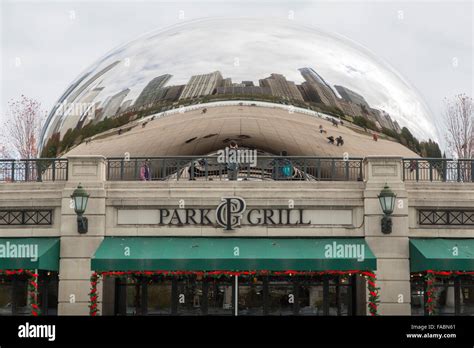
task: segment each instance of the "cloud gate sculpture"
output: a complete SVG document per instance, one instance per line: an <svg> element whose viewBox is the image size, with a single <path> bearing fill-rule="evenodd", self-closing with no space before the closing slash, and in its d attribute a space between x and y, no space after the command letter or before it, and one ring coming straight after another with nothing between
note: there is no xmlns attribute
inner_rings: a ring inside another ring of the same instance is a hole
<svg viewBox="0 0 474 348"><path fill-rule="evenodd" d="M233 140L242 147L255 149L270 154L277 154L284 150L291 156L358 156L387 154L413 156L412 151L393 139L405 127L419 139L438 139L437 129L422 98L400 75L368 51L346 39L311 28L298 26L289 21L282 22L251 19L209 19L189 22L146 34L113 50L83 72L66 90L50 113L41 136L42 157L67 155L142 156L204 155L213 153ZM330 136L344 138L344 146L331 146L328 141ZM382 136L375 146L373 140L374 131Z"/></svg>

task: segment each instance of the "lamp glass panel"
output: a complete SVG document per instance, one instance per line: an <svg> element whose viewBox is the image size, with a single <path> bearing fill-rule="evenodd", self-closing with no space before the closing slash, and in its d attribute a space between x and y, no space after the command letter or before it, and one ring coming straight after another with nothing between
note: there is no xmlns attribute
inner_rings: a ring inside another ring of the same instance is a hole
<svg viewBox="0 0 474 348"><path fill-rule="evenodd" d="M75 203L75 209L76 213L84 213L86 208L87 204L88 197L79 196L75 196L77 197L74 197Z"/></svg>

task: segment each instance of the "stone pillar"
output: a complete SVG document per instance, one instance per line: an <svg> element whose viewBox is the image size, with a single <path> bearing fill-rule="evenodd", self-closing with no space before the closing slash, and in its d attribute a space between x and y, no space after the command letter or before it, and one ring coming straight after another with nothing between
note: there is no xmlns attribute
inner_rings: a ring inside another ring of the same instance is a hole
<svg viewBox="0 0 474 348"><path fill-rule="evenodd" d="M59 278L58 315L89 315L88 307L91 269L90 264L90 259L103 239L105 232L105 199L106 195L105 188L105 158L101 156L69 156L68 179L62 194L61 221L61 245ZM70 196L80 182L90 196L84 216L88 218L88 231L85 235L77 233L77 219ZM101 282L98 288L99 294L99 301L103 301ZM99 302L99 309L102 310L102 302Z"/></svg>
<svg viewBox="0 0 474 348"><path fill-rule="evenodd" d="M376 273L380 290L379 314L384 315L411 315L409 252L408 198L403 179L403 173L402 158L390 156L376 157L366 157L364 164L366 185L364 195L365 221L364 226L365 238L377 259L377 269ZM391 234L382 234L381 229L381 221L383 214L377 195L378 196L386 182L397 196L394 211L392 217L393 226Z"/></svg>

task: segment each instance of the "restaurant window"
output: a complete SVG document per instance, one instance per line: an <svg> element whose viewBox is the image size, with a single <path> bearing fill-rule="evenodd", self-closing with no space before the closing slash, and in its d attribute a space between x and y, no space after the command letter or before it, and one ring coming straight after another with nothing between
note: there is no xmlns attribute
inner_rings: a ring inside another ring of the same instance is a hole
<svg viewBox="0 0 474 348"><path fill-rule="evenodd" d="M436 305L435 310L438 315L455 315L455 284L453 279L439 279L434 285L434 295L433 295Z"/></svg>
<svg viewBox="0 0 474 348"><path fill-rule="evenodd" d="M172 310L172 290L173 288L171 280L162 280L154 281L152 278L148 281L146 293L147 297L147 315L170 315Z"/></svg>
<svg viewBox="0 0 474 348"><path fill-rule="evenodd" d="M207 315L233 315L233 307L234 291L233 287L232 282L228 281L223 281L216 279L210 279L206 281L207 289Z"/></svg>
<svg viewBox="0 0 474 348"><path fill-rule="evenodd" d="M351 278L341 277L337 277L329 280L328 297L328 315L333 316L346 316L352 314L352 295Z"/></svg>
<svg viewBox="0 0 474 348"><path fill-rule="evenodd" d="M263 281L256 278L252 278L239 281L238 298L238 315L264 315L264 286Z"/></svg>
<svg viewBox="0 0 474 348"><path fill-rule="evenodd" d="M303 279L299 282L298 289L298 299L299 315L303 315L314 316L324 315L324 288L323 281L317 281L313 279Z"/></svg>
<svg viewBox="0 0 474 348"><path fill-rule="evenodd" d="M39 271L39 299L41 307L41 315L47 315L52 316L57 315L58 305L58 272L46 271Z"/></svg>
<svg viewBox="0 0 474 348"><path fill-rule="evenodd" d="M294 282L283 279L269 279L268 284L268 291L266 307L267 310L265 314L270 315L294 315L297 307L296 304L296 297L295 288L296 286Z"/></svg>
<svg viewBox="0 0 474 348"><path fill-rule="evenodd" d="M474 316L474 281L473 277L464 277L460 279L460 292L459 315Z"/></svg>
<svg viewBox="0 0 474 348"><path fill-rule="evenodd" d="M142 302L143 297L142 294L144 293L143 289L146 285L142 278L129 276L127 277L116 278L116 298L115 311L116 315L141 315L146 313Z"/></svg>
<svg viewBox="0 0 474 348"><path fill-rule="evenodd" d="M11 315L26 316L31 315L31 303L28 294L28 278L24 275L16 275L14 276L0 276L0 315L5 316ZM39 286L38 301L41 309L42 315L57 315L57 295L58 289L57 272L40 272L39 277Z"/></svg>
<svg viewBox="0 0 474 348"><path fill-rule="evenodd" d="M435 315L445 316L464 315L470 316L474 315L474 279L470 276L457 276L447 279L443 279L437 278L433 286L433 295L435 306ZM411 280L411 305L412 315L428 315L425 307L426 299L426 284L423 276L416 275L412 275Z"/></svg>
<svg viewBox="0 0 474 348"><path fill-rule="evenodd" d="M192 277L181 279L177 281L177 293L175 297L177 312L178 315L201 315L203 311L203 307L204 303L203 298L203 282Z"/></svg>
<svg viewBox="0 0 474 348"><path fill-rule="evenodd" d="M421 316L425 315L425 291L426 293L424 278L421 276L411 276L411 315L416 316Z"/></svg>
<svg viewBox="0 0 474 348"><path fill-rule="evenodd" d="M11 279L7 279L6 277L0 277L0 315L12 315L12 284Z"/></svg>
<svg viewBox="0 0 474 348"><path fill-rule="evenodd" d="M247 315L251 316L268 315L276 316L295 315L321 316L333 315L338 316L353 315L355 302L354 297L354 283L352 277L285 277L240 277L238 284L238 315ZM185 277L178 279L126 277L117 279L115 314L120 315L233 315L235 310L235 284L234 279L202 279L194 277Z"/></svg>

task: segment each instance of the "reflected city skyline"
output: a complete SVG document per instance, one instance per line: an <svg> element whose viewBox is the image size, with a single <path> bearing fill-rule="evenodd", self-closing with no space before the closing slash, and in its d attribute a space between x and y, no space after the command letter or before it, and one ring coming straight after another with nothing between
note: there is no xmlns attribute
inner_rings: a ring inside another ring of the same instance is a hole
<svg viewBox="0 0 474 348"><path fill-rule="evenodd" d="M79 131L88 125L104 124L104 130L117 124L109 120L120 119L119 124L152 114L188 105L213 101L239 99L256 100L294 105L338 117L361 117L375 124L379 130L386 129L398 133L405 126L415 135L423 139L438 139L437 130L422 99L401 77L362 49L331 35L313 29L278 23L271 23L254 31L259 21L238 19L227 22L229 26L217 34L209 31L225 20L203 20L180 25L147 35L120 47L107 55L71 84L50 114L43 131L42 142L43 147L51 137L63 142L66 132L75 133L71 141L74 145L88 138ZM234 45L229 45L225 38L228 34L234 39ZM203 47L193 51L199 38ZM287 46L288 52L282 49L277 50L277 41L280 48ZM344 52L348 59L344 63ZM213 51L208 50L215 43ZM208 39L202 43L207 34Z"/></svg>

